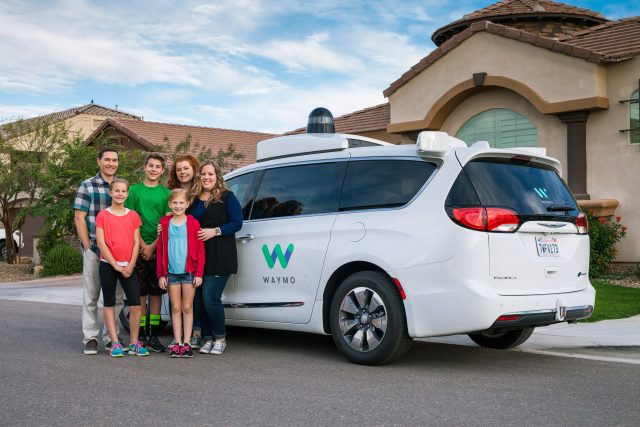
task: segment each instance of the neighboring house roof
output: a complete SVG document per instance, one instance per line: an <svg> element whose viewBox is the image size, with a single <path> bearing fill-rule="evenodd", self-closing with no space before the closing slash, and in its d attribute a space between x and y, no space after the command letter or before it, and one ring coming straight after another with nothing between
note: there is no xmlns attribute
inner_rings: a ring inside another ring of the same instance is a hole
<svg viewBox="0 0 640 427"><path fill-rule="evenodd" d="M478 32L485 32L529 44L559 53L597 63L604 63L617 62L628 58L628 56L619 57L612 54L615 52L620 52L626 49L626 53L633 51L637 53L638 39L633 40L633 43L612 39L614 31L593 31L596 27L586 31L582 31L560 41L556 39L545 37L507 26L486 21L481 21L473 24L468 28L450 39L421 60L383 91L384 96L388 97L410 80L444 56L451 50L461 44L465 40ZM605 23L598 27L616 28L616 33L620 28L620 33L624 33L623 27L617 27L615 24L624 20ZM637 37L637 22L628 24L634 29L631 33L631 37ZM593 38L582 40L580 34L595 34ZM627 50L624 46L630 46Z"/></svg>
<svg viewBox="0 0 640 427"><path fill-rule="evenodd" d="M481 9L465 15L462 19L457 20L438 29L434 32L432 39L436 45L440 45L453 35L462 31L475 22L487 20L497 23L502 21L506 22L521 19L539 19L560 18L566 20L577 20L587 25L594 25L608 21L605 17L598 12L557 2L544 0L503 0Z"/></svg>
<svg viewBox="0 0 640 427"><path fill-rule="evenodd" d="M237 151L242 153L246 156L240 164L244 165L256 162L256 144L261 141L276 136L274 134L235 130L163 123L144 121L120 119L106 119L87 139L87 144L97 137L109 127L112 127L149 150L156 150L162 147L167 139L172 148L186 139L188 135L191 135L192 144L196 144L205 149L210 149L214 155L221 149L226 149L231 142Z"/></svg>
<svg viewBox="0 0 640 427"><path fill-rule="evenodd" d="M616 21L612 21L581 31L559 38L559 41L596 52L616 60L624 60L640 54L640 16L635 16Z"/></svg>
<svg viewBox="0 0 640 427"><path fill-rule="evenodd" d="M389 103L385 103L370 107L360 110L335 118L334 121L336 132L341 133L354 133L381 130L385 130L390 122L390 108ZM287 135L292 134L300 134L306 132L306 127L294 130L286 133Z"/></svg>

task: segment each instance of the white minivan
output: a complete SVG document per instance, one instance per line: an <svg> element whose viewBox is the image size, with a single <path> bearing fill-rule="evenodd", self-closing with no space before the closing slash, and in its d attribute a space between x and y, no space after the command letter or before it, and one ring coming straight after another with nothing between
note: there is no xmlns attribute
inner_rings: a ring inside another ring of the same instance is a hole
<svg viewBox="0 0 640 427"><path fill-rule="evenodd" d="M390 363L405 354L414 338L466 333L481 347L508 348L524 343L535 327L589 317L594 309L595 291L588 280L589 248L586 219L560 176L560 162L543 154L544 149L493 149L484 141L467 148L465 143L442 132L422 132L416 145L395 145L355 135L335 134L307 134L278 137L258 143L258 163L230 172L224 179L242 204L245 223L236 236L240 271L230 278L223 299L228 324L332 335L339 350L352 362L372 365Z"/></svg>

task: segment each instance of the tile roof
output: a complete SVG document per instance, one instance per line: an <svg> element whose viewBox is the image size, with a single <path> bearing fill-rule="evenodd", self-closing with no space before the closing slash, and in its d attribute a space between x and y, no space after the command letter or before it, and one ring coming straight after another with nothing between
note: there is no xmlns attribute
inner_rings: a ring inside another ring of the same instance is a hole
<svg viewBox="0 0 640 427"><path fill-rule="evenodd" d="M354 133L380 130L384 130L390 122L390 108L389 103L385 103L359 110L336 118L334 118L334 122L337 133ZM300 134L306 132L306 126L286 133L287 135L292 134Z"/></svg>
<svg viewBox="0 0 640 427"><path fill-rule="evenodd" d="M435 62L443 57L451 50L473 35L478 32L484 32L519 41L559 53L597 63L616 62L625 58L616 58L604 52L594 50L587 42L584 47L579 43L573 44L566 40L561 41L499 24L492 23L488 21L481 21L473 24L468 28L452 37L412 67L383 91L384 96L388 97L406 83ZM599 27L611 26L609 22ZM634 47L638 40L634 40Z"/></svg>
<svg viewBox="0 0 640 427"><path fill-rule="evenodd" d="M124 119L106 119L85 141L90 142L104 131L107 127L111 126L148 149L156 150L162 147L167 139L172 148L186 139L187 135L191 135L192 144L196 144L205 149L210 149L213 155L222 149L226 149L232 142L237 151L241 152L246 156L237 166L247 165L256 162L256 144L261 141L276 136L274 134L206 127L193 126Z"/></svg>
<svg viewBox="0 0 640 427"><path fill-rule="evenodd" d="M543 18L560 17L566 19L578 20L591 23L592 25L608 21L601 13L587 9L569 5L563 3L545 0L503 0L476 11L467 14L462 18L444 26L436 30L431 38L438 46L442 43L450 36L461 31L473 23L478 21L489 20L493 22L508 21L512 21L519 18Z"/></svg>
<svg viewBox="0 0 640 427"><path fill-rule="evenodd" d="M559 41L575 46L597 52L614 60L624 60L640 54L640 16L635 16L616 21L612 21L581 31L559 38Z"/></svg>

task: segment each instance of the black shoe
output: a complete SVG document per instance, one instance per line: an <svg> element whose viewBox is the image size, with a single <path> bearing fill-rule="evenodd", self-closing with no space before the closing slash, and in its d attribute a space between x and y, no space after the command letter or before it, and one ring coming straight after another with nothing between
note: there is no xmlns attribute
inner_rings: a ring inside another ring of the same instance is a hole
<svg viewBox="0 0 640 427"><path fill-rule="evenodd" d="M180 351L181 357L186 358L193 358L193 353L191 347L189 343L186 343L180 347Z"/></svg>
<svg viewBox="0 0 640 427"><path fill-rule="evenodd" d="M149 336L147 344L147 348L149 348L153 351L157 353L166 351L166 349L164 345L160 342L157 336Z"/></svg>
<svg viewBox="0 0 640 427"><path fill-rule="evenodd" d="M90 339L84 346L84 354L89 355L93 355L97 354L98 344L97 340L93 339Z"/></svg>
<svg viewBox="0 0 640 427"><path fill-rule="evenodd" d="M146 336L142 335L141 334L138 338L138 339L142 344L143 347L147 348L148 346L148 341Z"/></svg>

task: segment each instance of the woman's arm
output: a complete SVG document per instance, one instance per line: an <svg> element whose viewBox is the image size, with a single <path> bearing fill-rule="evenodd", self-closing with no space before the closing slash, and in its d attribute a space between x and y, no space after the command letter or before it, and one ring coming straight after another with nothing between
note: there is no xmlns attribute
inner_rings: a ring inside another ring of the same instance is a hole
<svg viewBox="0 0 640 427"><path fill-rule="evenodd" d="M227 214L230 222L219 227L221 235L227 235L234 234L242 228L243 220L243 214L242 209L238 200L232 191L230 193L226 201L227 207Z"/></svg>

